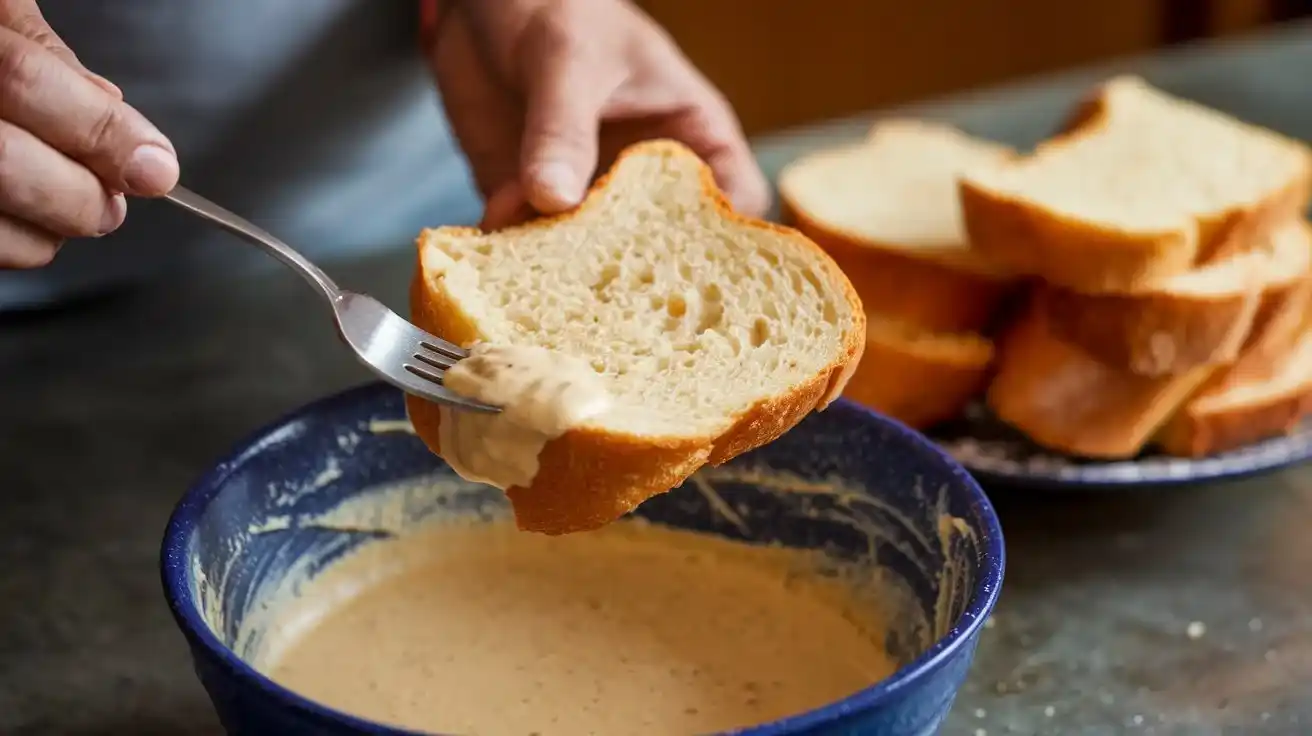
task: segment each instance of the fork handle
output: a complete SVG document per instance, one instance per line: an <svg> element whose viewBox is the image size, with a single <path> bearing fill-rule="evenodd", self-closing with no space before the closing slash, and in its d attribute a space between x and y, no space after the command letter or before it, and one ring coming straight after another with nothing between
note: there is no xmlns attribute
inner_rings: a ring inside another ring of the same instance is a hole
<svg viewBox="0 0 1312 736"><path fill-rule="evenodd" d="M298 273L308 282L319 289L331 302L341 298L341 291L335 283L326 273L300 253L268 232L236 214L181 186L177 186L164 198L172 203L259 247Z"/></svg>

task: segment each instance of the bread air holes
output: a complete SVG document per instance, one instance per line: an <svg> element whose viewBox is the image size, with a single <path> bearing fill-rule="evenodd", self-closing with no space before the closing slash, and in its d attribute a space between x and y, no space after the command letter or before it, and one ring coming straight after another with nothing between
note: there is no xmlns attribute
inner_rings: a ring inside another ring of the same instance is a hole
<svg viewBox="0 0 1312 736"><path fill-rule="evenodd" d="M680 294L671 294L666 301L665 306L668 316L673 319L681 319L686 315L688 306L686 298Z"/></svg>
<svg viewBox="0 0 1312 736"><path fill-rule="evenodd" d="M622 269L618 263L607 263L602 268L597 280L590 288L598 301L602 303L610 303L612 299L611 290L615 281L621 277Z"/></svg>
<svg viewBox="0 0 1312 736"><path fill-rule="evenodd" d="M753 322L751 334L751 342L753 347L758 348L763 346L770 340L771 334L770 324L765 318L759 317Z"/></svg>
<svg viewBox="0 0 1312 736"><path fill-rule="evenodd" d="M723 296L721 289L717 284L711 283L701 287L701 294L703 305L698 322L696 333L700 334L705 332L719 329L722 324L724 315Z"/></svg>

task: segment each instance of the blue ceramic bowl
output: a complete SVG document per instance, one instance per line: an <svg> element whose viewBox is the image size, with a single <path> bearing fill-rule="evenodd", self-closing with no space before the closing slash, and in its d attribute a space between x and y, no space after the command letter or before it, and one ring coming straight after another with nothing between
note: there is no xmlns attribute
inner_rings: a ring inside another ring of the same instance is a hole
<svg viewBox="0 0 1312 736"><path fill-rule="evenodd" d="M710 477L721 499L740 512L731 519L706 495L685 487L646 502L636 513L658 523L718 534L728 538L816 549L885 568L903 580L919 622L888 633L888 647L902 665L892 677L825 707L738 731L759 736L865 734L916 736L936 733L968 671L982 627L998 596L1004 569L1003 539L996 514L978 486L963 469L915 431L842 400L824 412L813 415L776 442L735 460ZM412 433L382 430L382 424L405 417L400 393L372 384L317 402L259 432L206 474L183 498L169 522L162 550L162 578L169 605L192 650L195 668L229 734L327 735L408 733L330 710L278 686L243 661L239 636L243 619L259 604L257 591L278 585L291 562L313 554L317 567L378 535L291 525L277 534L251 534L251 528L272 518L319 513L371 489L450 471ZM856 494L794 493L743 480L742 476L784 478L791 482L836 478ZM961 519L955 526L938 524L944 514Z"/></svg>

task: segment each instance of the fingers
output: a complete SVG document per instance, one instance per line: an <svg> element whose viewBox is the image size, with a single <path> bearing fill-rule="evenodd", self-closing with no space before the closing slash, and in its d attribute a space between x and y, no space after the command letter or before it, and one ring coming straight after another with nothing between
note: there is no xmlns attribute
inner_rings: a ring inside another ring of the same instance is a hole
<svg viewBox="0 0 1312 736"><path fill-rule="evenodd" d="M724 147L703 158L715 174L718 183L736 211L754 217L763 217L771 204L771 192L768 182L750 151L744 146L741 150L736 147Z"/></svg>
<svg viewBox="0 0 1312 736"><path fill-rule="evenodd" d="M534 207L530 205L520 184L512 181L488 197L480 227L483 231L491 231L522 224L534 218L538 214Z"/></svg>
<svg viewBox="0 0 1312 736"><path fill-rule="evenodd" d="M699 104L692 105L683 113L672 117L670 135L684 141L692 149L710 166L715 175L717 182L737 211L755 217L763 216L770 204L770 186L755 159L730 104L707 83Z"/></svg>
<svg viewBox="0 0 1312 736"><path fill-rule="evenodd" d="M520 58L531 61L521 72L527 90L524 132L522 147L522 181L526 198L539 212L551 214L576 206L582 199L598 163L598 133L604 105L624 79L614 59L607 59L599 45L604 39L582 35L580 29L587 26L555 14L540 14L526 35L530 46Z"/></svg>
<svg viewBox="0 0 1312 736"><path fill-rule="evenodd" d="M121 100L123 96L121 89L105 78L88 70L52 29L48 25L35 0L9 0L0 7L0 25L11 29L42 46L68 65L95 83L115 98Z"/></svg>
<svg viewBox="0 0 1312 736"><path fill-rule="evenodd" d="M52 148L27 131L0 120L0 213L23 218L38 227L66 237L97 236L110 232L120 226L126 214L126 203L121 196L110 195L92 172Z"/></svg>
<svg viewBox="0 0 1312 736"><path fill-rule="evenodd" d="M63 242L58 235L43 230L27 222L5 216L0 216L0 268L15 269L37 268L48 264L55 256Z"/></svg>
<svg viewBox="0 0 1312 736"><path fill-rule="evenodd" d="M519 173L519 142L522 135L522 109L507 92L503 84L481 60L464 3L455 3L446 8L433 43L429 47L429 60L435 75L450 126L468 161L477 186L484 197L491 197L508 183L517 180Z"/></svg>
<svg viewBox="0 0 1312 736"><path fill-rule="evenodd" d="M141 196L158 196L169 192L177 182L179 171L173 145L138 112L33 41L9 29L0 29L0 118L36 134L52 147L87 166L111 189Z"/></svg>

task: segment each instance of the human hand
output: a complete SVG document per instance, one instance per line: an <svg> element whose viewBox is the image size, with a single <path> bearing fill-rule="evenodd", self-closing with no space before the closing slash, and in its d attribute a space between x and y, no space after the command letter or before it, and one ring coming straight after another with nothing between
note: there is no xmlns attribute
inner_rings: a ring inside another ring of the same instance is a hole
<svg viewBox="0 0 1312 736"><path fill-rule="evenodd" d="M0 269L42 266L51 260L65 237L99 236L119 228L126 216L127 204L124 195L157 196L167 193L176 183L180 171L172 144L138 112L125 103L118 87L86 69L45 22L35 0L0 0Z"/></svg>
<svg viewBox="0 0 1312 736"><path fill-rule="evenodd" d="M625 146L648 138L673 138L686 144L706 161L737 210L759 216L769 204L769 190L728 102L691 64L662 29L627 0L443 0L426 46L453 130L469 160L479 188L487 200L483 227L493 229L527 219L535 213L551 214L577 206L598 169L612 161Z"/></svg>

